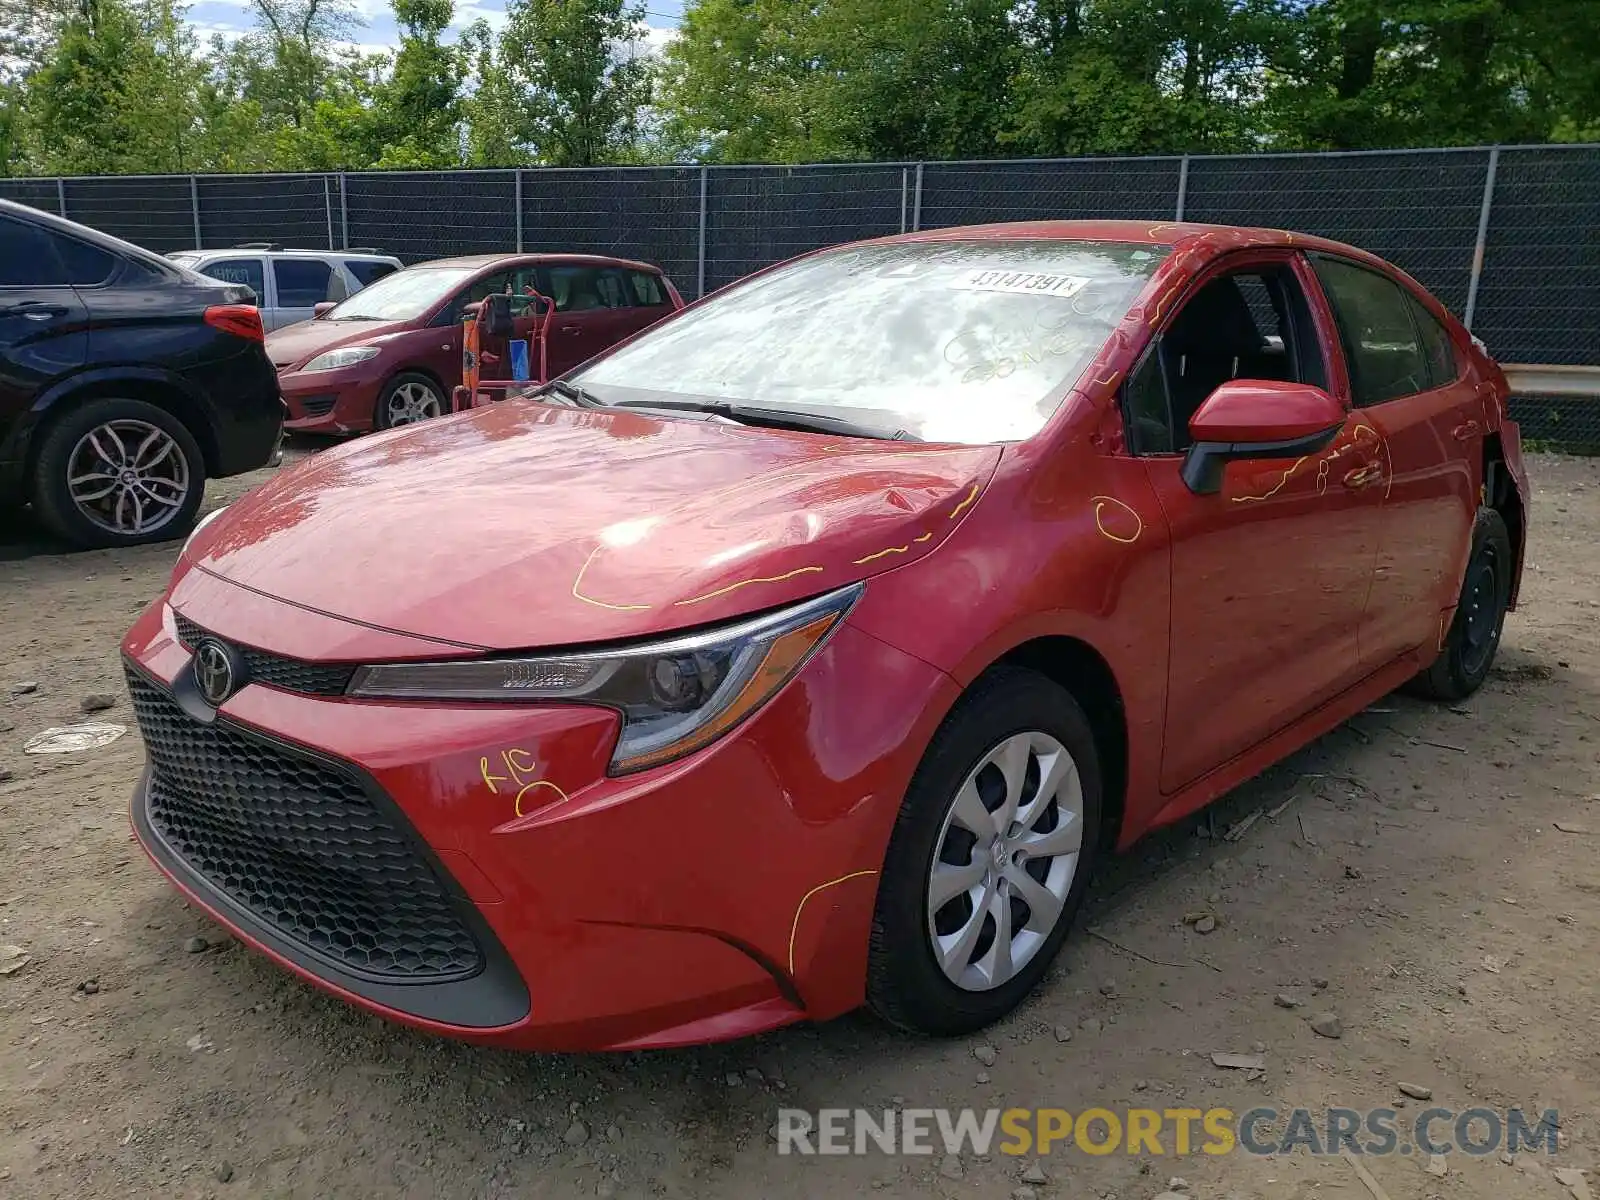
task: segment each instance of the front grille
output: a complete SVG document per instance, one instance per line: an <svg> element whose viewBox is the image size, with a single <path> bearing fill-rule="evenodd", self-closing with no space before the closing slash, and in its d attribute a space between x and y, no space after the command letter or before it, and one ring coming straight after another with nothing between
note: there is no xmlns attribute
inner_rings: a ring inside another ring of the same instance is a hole
<svg viewBox="0 0 1600 1200"><path fill-rule="evenodd" d="M246 667L246 682L261 683L289 691L312 695L335 696L344 694L356 668L348 664L321 664L290 658L230 642L238 651ZM191 650L203 639L211 635L195 622L175 612L174 617L180 643Z"/></svg>
<svg viewBox="0 0 1600 1200"><path fill-rule="evenodd" d="M171 851L216 890L295 945L362 978L399 983L443 982L476 974L486 963L480 944L458 914L441 881L400 823L372 798L353 774L220 722L204 724L187 716L173 699L130 669L128 685L152 770L144 799L150 826Z"/></svg>

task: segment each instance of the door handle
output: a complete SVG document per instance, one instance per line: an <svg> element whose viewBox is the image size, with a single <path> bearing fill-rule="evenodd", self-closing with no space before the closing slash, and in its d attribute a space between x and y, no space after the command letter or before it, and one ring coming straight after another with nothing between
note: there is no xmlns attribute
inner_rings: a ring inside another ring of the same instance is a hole
<svg viewBox="0 0 1600 1200"><path fill-rule="evenodd" d="M1343 477L1344 486L1351 489L1357 489L1365 487L1378 481L1382 474L1382 464L1370 463L1363 467L1349 471Z"/></svg>
<svg viewBox="0 0 1600 1200"><path fill-rule="evenodd" d="M563 333L568 336L576 336L580 335L582 331L575 327L569 327L562 330Z"/></svg>
<svg viewBox="0 0 1600 1200"><path fill-rule="evenodd" d="M1480 424L1475 420L1468 421L1452 429L1452 436L1459 441L1466 441L1478 435L1480 431Z"/></svg>
<svg viewBox="0 0 1600 1200"><path fill-rule="evenodd" d="M61 306L49 306L31 301L26 301L0 309L0 315L19 315L31 321L44 321L65 315L68 310Z"/></svg>

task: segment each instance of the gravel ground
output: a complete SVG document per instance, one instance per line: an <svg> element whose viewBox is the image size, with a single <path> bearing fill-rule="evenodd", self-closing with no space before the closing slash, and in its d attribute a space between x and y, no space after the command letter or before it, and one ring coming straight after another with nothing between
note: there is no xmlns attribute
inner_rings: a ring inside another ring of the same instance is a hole
<svg viewBox="0 0 1600 1200"><path fill-rule="evenodd" d="M115 648L133 613L160 589L177 547L66 555L17 522L0 529L0 946L19 946L29 960L0 982L0 1197L808 1197L823 1194L1153 1200L1180 1174L1192 1198L1585 1198L1569 1169L1600 1169L1600 955L1600 461L1536 455L1530 466L1538 496L1522 612L1511 618L1492 682L1455 710L1395 696L1223 800L1212 815L1149 839L1098 881L1080 927L1040 995L981 1039L941 1043L905 1039L861 1015L729 1046L599 1058L519 1055L442 1043L363 1015L281 974L184 905L130 841L125 805L143 758L135 732L94 752L25 756L22 743L45 727L79 721L91 693L115 698L95 719L130 721ZM1401 1080L1430 1090L1436 1105L1560 1109L1563 1150L1554 1158L1449 1155L1437 1176L1418 1155L1366 1159L1371 1186L1342 1158L1057 1153L1025 1184L1026 1159L777 1156L769 1132L780 1106L1169 1107L1379 1107L1398 1103ZM1258 1048L1266 1062L1261 1075L1213 1066L1210 1053ZM249 477L212 486L213 505L260 481ZM1335 1012L1343 1036L1319 1037L1311 1018ZM1215 836L1261 811L1237 841Z"/></svg>

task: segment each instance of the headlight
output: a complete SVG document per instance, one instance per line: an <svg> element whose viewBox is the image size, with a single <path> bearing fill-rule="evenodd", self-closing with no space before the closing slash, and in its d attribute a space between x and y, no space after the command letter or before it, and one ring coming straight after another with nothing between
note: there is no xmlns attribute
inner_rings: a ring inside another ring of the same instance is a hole
<svg viewBox="0 0 1600 1200"><path fill-rule="evenodd" d="M314 372L331 370L354 365L375 358L381 352L377 346L360 346L335 349L316 356L301 368L301 372Z"/></svg>
<svg viewBox="0 0 1600 1200"><path fill-rule="evenodd" d="M621 711L624 725L610 765L613 773L639 770L680 758L716 740L762 706L811 657L860 595L864 585L858 584L755 619L698 634L603 652L508 659L367 666L355 672L349 695L382 698L568 702L608 707Z"/></svg>
<svg viewBox="0 0 1600 1200"><path fill-rule="evenodd" d="M206 526L220 516L226 510L227 504L201 517L195 525L186 539L180 551L180 557L186 554L193 541Z"/></svg>

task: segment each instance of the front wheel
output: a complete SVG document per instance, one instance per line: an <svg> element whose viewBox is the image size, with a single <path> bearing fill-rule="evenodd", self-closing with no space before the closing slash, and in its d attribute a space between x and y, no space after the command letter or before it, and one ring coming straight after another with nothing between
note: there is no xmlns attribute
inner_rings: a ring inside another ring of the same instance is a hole
<svg viewBox="0 0 1600 1200"><path fill-rule="evenodd" d="M193 435L174 415L154 405L134 399L96 398L75 405L43 435L30 488L36 512L47 528L64 539L84 547L128 546L175 539L189 533L202 500L206 481L204 460Z"/></svg>
<svg viewBox="0 0 1600 1200"><path fill-rule="evenodd" d="M1100 768L1091 729L1079 706L1064 688L1030 671L1004 667L982 677L942 724L909 787L888 849L875 912L868 966L867 1003L882 1019L910 1031L948 1037L970 1032L1005 1016L1036 986L1059 950L1086 889L1099 845L1102 804Z"/></svg>
<svg viewBox="0 0 1600 1200"><path fill-rule="evenodd" d="M379 429L389 429L444 415L449 409L441 387L427 376L416 372L402 372L387 382L379 397L375 422Z"/></svg>
<svg viewBox="0 0 1600 1200"><path fill-rule="evenodd" d="M1503 517L1495 509L1479 508L1475 522L1471 550L1458 603L1443 649L1433 664L1413 679L1407 690L1432 699L1458 701L1474 693L1487 678L1499 645L1509 598L1514 561L1511 541Z"/></svg>

